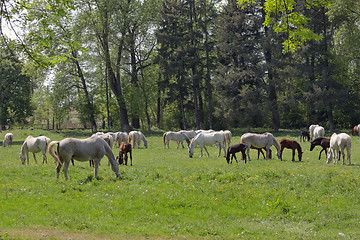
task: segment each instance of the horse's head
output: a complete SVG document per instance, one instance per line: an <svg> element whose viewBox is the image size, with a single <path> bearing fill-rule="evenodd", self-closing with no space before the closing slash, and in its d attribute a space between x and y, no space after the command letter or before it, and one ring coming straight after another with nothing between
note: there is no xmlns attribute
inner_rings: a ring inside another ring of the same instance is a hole
<svg viewBox="0 0 360 240"><path fill-rule="evenodd" d="M310 144L310 151L312 151L316 145L313 140Z"/></svg>
<svg viewBox="0 0 360 240"><path fill-rule="evenodd" d="M26 157L25 154L19 153L20 159L23 165L24 165L26 161Z"/></svg>
<svg viewBox="0 0 360 240"><path fill-rule="evenodd" d="M276 155L277 153L277 158L280 159L281 159L281 156L280 151L277 151Z"/></svg>
<svg viewBox="0 0 360 240"><path fill-rule="evenodd" d="M190 143L190 144L188 148L189 157L192 158L194 154L194 146Z"/></svg>
<svg viewBox="0 0 360 240"><path fill-rule="evenodd" d="M327 163L331 163L330 162L333 157L333 153L332 149L330 149L327 154Z"/></svg>
<svg viewBox="0 0 360 240"><path fill-rule="evenodd" d="M230 163L230 153L228 152L226 156L223 157L225 157L228 164Z"/></svg>
<svg viewBox="0 0 360 240"><path fill-rule="evenodd" d="M148 148L148 141L144 138L143 140L145 148Z"/></svg>
<svg viewBox="0 0 360 240"><path fill-rule="evenodd" d="M301 151L299 151L298 154L299 161L301 161L302 160L302 156L303 152Z"/></svg>

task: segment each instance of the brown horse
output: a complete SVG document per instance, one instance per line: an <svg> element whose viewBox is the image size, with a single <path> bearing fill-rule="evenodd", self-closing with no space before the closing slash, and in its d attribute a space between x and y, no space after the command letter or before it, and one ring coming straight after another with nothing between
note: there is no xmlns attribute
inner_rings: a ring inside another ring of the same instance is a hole
<svg viewBox="0 0 360 240"><path fill-rule="evenodd" d="M359 131L358 133L358 125L354 126L351 132L352 135L358 135Z"/></svg>
<svg viewBox="0 0 360 240"><path fill-rule="evenodd" d="M245 151L248 146L246 144L240 143L239 144L233 145L229 147L228 148L226 158L228 165L230 162L231 164L234 157L237 163L238 163L235 153L240 152L242 153L242 158L245 162L246 164L246 155ZM231 163L230 160L230 154L231 156Z"/></svg>
<svg viewBox="0 0 360 240"><path fill-rule="evenodd" d="M127 155L129 152L131 163L131 167L132 165L132 145L128 142L124 142L120 144L119 155L116 159L117 159L120 165L127 165L128 159L128 155ZM125 159L124 157L125 154Z"/></svg>
<svg viewBox="0 0 360 240"><path fill-rule="evenodd" d="M330 146L330 140L331 139L327 138L320 137L315 139L311 142L310 149L311 152L313 150L315 146L319 145L323 148L322 149L319 154L319 161L321 157L321 153L324 151L325 151L325 155L327 155L327 148L331 147Z"/></svg>
<svg viewBox="0 0 360 240"><path fill-rule="evenodd" d="M303 154L300 144L293 140L286 139L282 139L279 141L280 145L280 158L282 161L282 153L284 148L292 149L292 161L295 161L294 157L295 155L295 151L297 148L298 154L299 161L301 161L302 155L302 152Z"/></svg>

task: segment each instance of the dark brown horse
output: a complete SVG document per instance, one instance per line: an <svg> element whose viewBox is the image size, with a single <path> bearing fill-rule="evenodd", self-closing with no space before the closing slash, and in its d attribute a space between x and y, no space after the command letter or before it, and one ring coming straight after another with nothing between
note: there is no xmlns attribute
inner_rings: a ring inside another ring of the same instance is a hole
<svg viewBox="0 0 360 240"><path fill-rule="evenodd" d="M302 140L304 143L306 138L308 140L306 141L310 141L310 135L308 131L302 131L301 134L300 139L300 143Z"/></svg>
<svg viewBox="0 0 360 240"><path fill-rule="evenodd" d="M279 141L280 145L280 158L282 161L282 153L284 148L292 149L292 161L295 161L295 157L294 159L295 154L295 150L299 151L298 152L298 157L300 162L302 158L302 152L303 154L300 144L293 140L286 139L282 139Z"/></svg>
<svg viewBox="0 0 360 240"><path fill-rule="evenodd" d="M265 160L266 158L264 152L262 151L263 149L266 153L266 149L265 147L263 148L259 148L252 146L251 145L250 149L254 149L258 150L258 158L259 160L260 152L263 156ZM272 159L272 152L270 148L269 151L269 159Z"/></svg>
<svg viewBox="0 0 360 240"><path fill-rule="evenodd" d="M131 163L131 167L132 165L132 145L128 142L124 142L120 144L119 155L116 159L117 159L120 165L127 165L128 159L128 155L127 155L129 152ZM125 159L124 157L125 154Z"/></svg>
<svg viewBox="0 0 360 240"><path fill-rule="evenodd" d="M352 135L358 135L359 134L358 129L358 125L354 126L351 132Z"/></svg>
<svg viewBox="0 0 360 240"><path fill-rule="evenodd" d="M228 147L226 156L227 164L232 163L233 158L235 158L236 162L238 163L235 153L240 152L242 153L242 158L245 162L246 164L246 155L245 151L248 146L246 144L240 143L239 144L233 145L229 147ZM230 160L230 154L231 156L231 163Z"/></svg>
<svg viewBox="0 0 360 240"><path fill-rule="evenodd" d="M314 148L314 147L318 145L322 147L322 149L319 154L319 161L321 157L321 154L324 150L325 152L326 157L327 155L327 148L331 147L330 146L330 139L328 138L319 137L312 141L310 146L310 150L311 152Z"/></svg>

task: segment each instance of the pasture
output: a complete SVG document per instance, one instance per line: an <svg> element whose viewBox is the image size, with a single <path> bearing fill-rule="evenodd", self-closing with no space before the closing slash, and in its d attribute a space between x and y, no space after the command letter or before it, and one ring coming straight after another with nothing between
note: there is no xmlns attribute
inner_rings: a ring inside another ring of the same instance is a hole
<svg viewBox="0 0 360 240"><path fill-rule="evenodd" d="M195 148L194 157L190 159L187 149L176 149L176 142L170 142L170 149L164 149L162 141L162 133L151 135L144 133L149 143L149 148L133 149L133 166L120 166L121 178L116 178L114 173L107 165L106 156L101 162L98 179L93 179L93 169L88 162L75 162L75 166L70 165L68 172L69 180L65 180L62 171L57 181L54 159L48 154L48 165L43 165L39 160L37 166L30 154L30 165L22 165L19 156L21 144L28 135L38 136L42 134L54 140L60 140L68 136L82 138L90 136L90 132L71 131L58 133L36 130L14 130L14 142L11 148L0 148L0 239L212 239L360 239L360 148L359 137L352 136L352 166L327 164L324 155L318 161L319 145L310 153L310 142L300 142L300 131L282 131L274 135L276 139L287 138L298 141L304 153L301 162L291 162L292 151L286 148L283 153L283 162L276 158L276 151L273 146L273 159L266 161L261 157L257 161L257 150L250 151L252 161L246 164L240 163L227 164L223 154L218 158L218 148L208 147L210 158L206 154L200 159L200 148ZM239 130L234 133L232 144L239 143L241 134L245 132ZM113 148L116 157L119 148ZM242 153L237 153L238 161ZM330 137L328 132L324 135Z"/></svg>

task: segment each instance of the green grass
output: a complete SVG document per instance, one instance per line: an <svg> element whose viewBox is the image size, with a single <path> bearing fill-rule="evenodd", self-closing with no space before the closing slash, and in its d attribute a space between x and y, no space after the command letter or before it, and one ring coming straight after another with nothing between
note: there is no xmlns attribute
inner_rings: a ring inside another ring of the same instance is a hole
<svg viewBox="0 0 360 240"><path fill-rule="evenodd" d="M175 142L170 142L170 149L163 150L162 140L159 134L148 137L150 149L133 149L133 166L121 166L122 179L117 179L107 164L106 157L102 162L99 172L99 179L93 179L93 170L88 163L75 162L75 166L69 166L69 180L65 182L63 174L56 181L54 160L48 155L49 165L42 165L41 153L37 155L39 165L35 164L31 155L30 165L21 165L18 155L23 140L30 134L36 136L43 134L56 141L68 136L83 137L89 136L90 132L70 131L57 133L37 130L14 130L15 142L12 148L0 148L0 239L40 239L38 233L45 233L53 239L63 239L69 235L76 239L80 236L107 239L303 239L360 239L360 200L359 187L360 145L358 137L352 137L352 166L325 164L324 154L321 161L317 160L320 147L316 147L313 153L309 151L309 142L301 143L304 153L302 162L291 162L291 150L285 149L283 156L284 161L257 159L257 151L251 150L252 162L228 165L223 157L216 158L218 149L214 147L208 147L210 157L199 158L201 149L195 148L195 157L190 160L186 149L175 149ZM278 140L282 138L299 139L297 131L283 131L275 135ZM237 130L232 142L237 143L240 139L241 131Z"/></svg>

